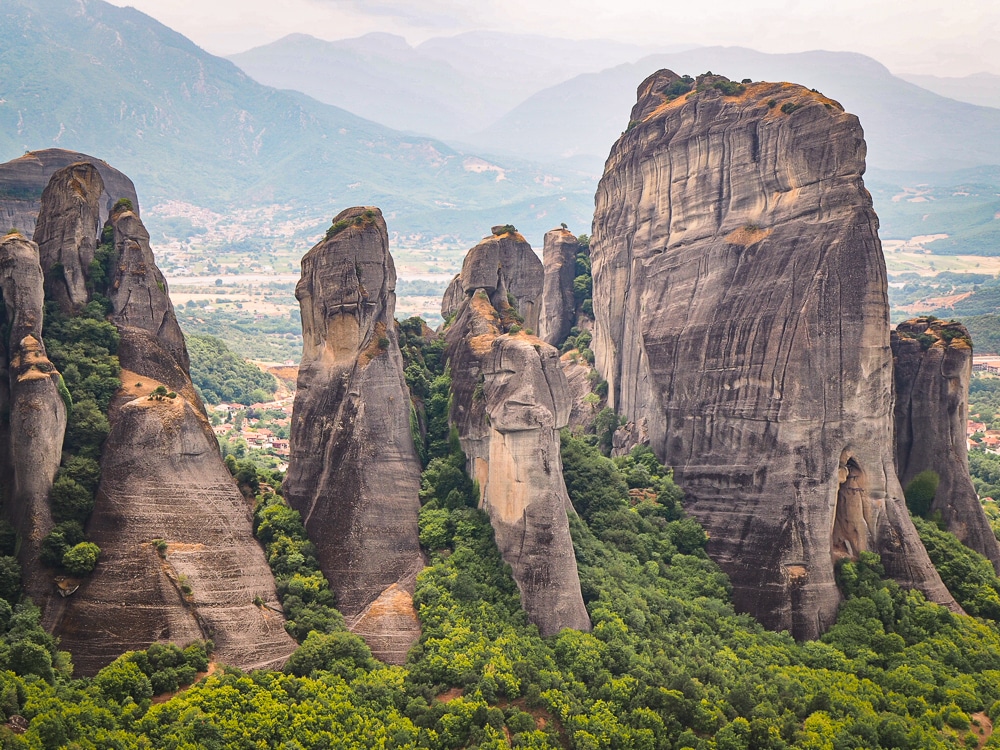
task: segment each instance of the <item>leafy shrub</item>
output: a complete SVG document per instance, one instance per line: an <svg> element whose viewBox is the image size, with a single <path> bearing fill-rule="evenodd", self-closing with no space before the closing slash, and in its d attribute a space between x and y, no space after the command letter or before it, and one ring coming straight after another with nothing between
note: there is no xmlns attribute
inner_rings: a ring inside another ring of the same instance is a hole
<svg viewBox="0 0 1000 750"><path fill-rule="evenodd" d="M96 566L100 552L98 545L87 542L80 542L65 552L62 561L63 566L71 576L84 576L93 571Z"/></svg>
<svg viewBox="0 0 1000 750"><path fill-rule="evenodd" d="M780 111L785 114L790 114L799 109L803 107L804 105L791 102L786 102L781 106Z"/></svg>
<svg viewBox="0 0 1000 750"><path fill-rule="evenodd" d="M502 236L506 234L512 234L518 232L515 226L511 224L506 224L495 228L492 233L495 236Z"/></svg>

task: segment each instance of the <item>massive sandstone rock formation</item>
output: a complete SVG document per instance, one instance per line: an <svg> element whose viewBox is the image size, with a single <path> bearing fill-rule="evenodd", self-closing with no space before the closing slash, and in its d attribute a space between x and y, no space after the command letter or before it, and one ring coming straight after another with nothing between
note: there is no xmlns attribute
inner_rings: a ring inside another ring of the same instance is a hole
<svg viewBox="0 0 1000 750"><path fill-rule="evenodd" d="M244 668L278 667L296 646L284 630L273 579L262 550L252 535L252 508L236 487L222 461L213 432L189 377L187 352L163 278L154 261L147 233L135 212L121 208L111 216L117 260L107 293L113 307L111 317L121 336L119 351L122 384L109 409L110 432L101 452L101 476L95 508L87 527L88 538L103 550L97 568L70 598L49 600L43 619L73 654L79 673L92 674L125 650L144 648L156 641L186 642L200 637L214 640L217 660ZM72 190L71 174L55 174L53 183ZM155 397L152 392L161 385L175 397ZM57 236L75 236L63 227L52 232ZM67 205L64 195L47 205Z"/></svg>
<svg viewBox="0 0 1000 750"><path fill-rule="evenodd" d="M577 237L565 228L550 230L545 234L543 252L544 280L538 336L545 342L554 346L559 346L569 334L576 318L576 304L573 284L576 274L576 257L580 247Z"/></svg>
<svg viewBox="0 0 1000 750"><path fill-rule="evenodd" d="M0 426L0 466L4 467L4 513L18 532L20 540L19 554L28 593L36 598L50 592L51 586L40 573L38 557L41 540L54 526L48 496L59 465L67 420L67 405L59 391L60 375L48 360L42 338L43 306L43 280L37 246L18 233L11 233L0 239L0 288L3 304L0 308L0 329L9 333L0 345L0 409L7 417Z"/></svg>
<svg viewBox="0 0 1000 750"><path fill-rule="evenodd" d="M515 323L505 289L516 287L516 279L506 280L507 269L518 269L517 263L505 265L491 288L476 288L463 302L445 336L453 386L452 423L457 427L472 477L479 482L482 505L489 514L502 557L511 566L524 609L544 636L566 628L589 630L590 622L582 598L567 514L573 512L563 480L558 429L568 423L572 401L555 349L523 331L516 334L503 333Z"/></svg>
<svg viewBox="0 0 1000 750"><path fill-rule="evenodd" d="M65 312L70 313L89 302L89 297L86 283L90 264L93 260L103 224L101 217L102 197L105 191L104 183L97 168L90 162L77 162L56 172L42 193L39 217L33 240L38 244L42 267L54 270L46 280L46 296L56 301Z"/></svg>
<svg viewBox="0 0 1000 750"><path fill-rule="evenodd" d="M101 225L106 221L115 202L122 197L130 200L137 214L139 205L134 186L129 178L103 161L82 153L60 149L46 149L31 152L5 163L0 163L0 183L3 187L0 197L0 233L16 227L30 237L34 234L43 191L56 171L75 163L86 162L93 164L101 175L104 186L99 203Z"/></svg>
<svg viewBox="0 0 1000 750"><path fill-rule="evenodd" d="M410 405L394 321L396 275L388 244L387 229L378 209L361 207L345 210L334 219L334 227L343 227L311 249L302 259L302 276L295 290L302 310L304 349L299 373L291 430L291 456L284 488L289 503L300 512L349 627L366 639L376 656L391 663L401 663L420 632L412 601L416 573L424 566L418 535L420 463L410 433Z"/></svg>
<svg viewBox="0 0 1000 750"><path fill-rule="evenodd" d="M917 318L899 324L890 337L894 357L896 449L896 466L900 482L905 488L921 471L930 470L938 474L940 482L930 510L940 512L948 529L966 545L988 558L1000 571L1000 548L970 479L967 449L968 390L972 367L972 347L968 331L959 323Z"/></svg>
<svg viewBox="0 0 1000 750"><path fill-rule="evenodd" d="M517 312L523 319L523 327L537 333L542 305L544 271L542 263L522 235L514 231L503 231L509 226L495 226L491 235L469 250L464 260L461 273L453 279L444 296L442 303L442 315L446 318L456 313L463 301L468 300L476 290L483 289L493 298L501 288L505 297L509 293L513 299Z"/></svg>
<svg viewBox="0 0 1000 750"><path fill-rule="evenodd" d="M710 534L709 552L733 580L735 605L772 627L790 629L797 638L815 637L833 622L840 597L834 578L834 562L870 550L880 554L887 571L904 585L921 588L931 599L956 607L929 560L908 517L894 467L892 370L885 271L871 199L863 184L865 145L858 119L824 96L792 84L757 83L739 87L719 77L700 76L694 93L677 95L685 83L670 71L659 71L641 84L629 127L612 149L598 190L591 248L596 321L594 343L598 369L610 384L610 403L631 422L647 430L651 447L675 472L689 499L688 507Z"/></svg>

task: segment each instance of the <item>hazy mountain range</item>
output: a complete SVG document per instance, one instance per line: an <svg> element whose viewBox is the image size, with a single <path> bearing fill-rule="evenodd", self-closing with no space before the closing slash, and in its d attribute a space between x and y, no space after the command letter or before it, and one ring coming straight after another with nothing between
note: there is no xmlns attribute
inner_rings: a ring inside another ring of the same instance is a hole
<svg viewBox="0 0 1000 750"><path fill-rule="evenodd" d="M67 0L3 0L0 10L0 155L5 161L28 150L56 146L90 153L106 160L133 178L144 206L172 198L219 209L233 205L290 204L322 223L344 205L379 204L397 231L478 239L492 223L518 220L539 232L563 221L589 225L593 190L593 176L551 171L517 158L498 163L456 150L435 139L410 136L292 91L280 91L257 83L230 62L207 53L182 36L140 12L95 0L82 4ZM572 206L585 207L582 213L564 210L566 194L576 192Z"/></svg>
<svg viewBox="0 0 1000 750"><path fill-rule="evenodd" d="M774 55L741 48L700 48L649 55L649 48L603 41L574 41L482 32L429 40L415 47L396 36L377 34L332 43L297 34L233 57L248 73L132 8L117 8L99 0L0 0L0 158L10 159L30 149L59 146L100 156L132 177L146 207L172 198L216 209L280 203L300 219L302 236L315 235L334 212L347 205L378 204L392 227L418 241L447 235L459 243L480 237L492 224L513 222L536 243L546 229L565 221L577 232L589 228L596 182L612 143L625 128L638 83L661 66L692 75L710 70L735 78L790 80L818 89L860 116L868 142L869 181L883 224L883 237L948 232L952 251L1000 252L1000 168L1000 109L956 100L998 90L996 77L924 81L951 99L893 75L876 61L858 54L826 52Z"/></svg>
<svg viewBox="0 0 1000 750"><path fill-rule="evenodd" d="M458 140L493 123L497 118L538 91L582 74L637 60L657 50L605 40L573 41L525 35L473 32L452 37L431 39L413 48L401 37L377 32L353 39L326 41L302 34L293 34L270 44L228 57L257 81L278 88L293 89L397 129Z"/></svg>

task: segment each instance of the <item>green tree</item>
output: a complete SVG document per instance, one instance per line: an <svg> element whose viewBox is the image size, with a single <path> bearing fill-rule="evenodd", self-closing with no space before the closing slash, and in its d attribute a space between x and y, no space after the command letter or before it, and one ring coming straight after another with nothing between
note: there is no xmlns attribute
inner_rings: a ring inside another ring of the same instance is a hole
<svg viewBox="0 0 1000 750"><path fill-rule="evenodd" d="M100 552L98 545L87 542L81 542L68 549L63 556L62 563L67 572L74 576L84 576L93 571L96 566Z"/></svg>

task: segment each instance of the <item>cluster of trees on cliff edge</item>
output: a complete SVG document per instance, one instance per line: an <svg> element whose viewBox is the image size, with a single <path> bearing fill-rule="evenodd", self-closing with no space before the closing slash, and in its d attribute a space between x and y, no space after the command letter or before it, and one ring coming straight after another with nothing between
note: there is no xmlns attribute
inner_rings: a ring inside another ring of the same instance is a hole
<svg viewBox="0 0 1000 750"><path fill-rule="evenodd" d="M497 550L488 520L475 506L476 489L464 472L464 456L446 421L448 373L442 361L440 342L416 321L405 322L401 339L409 382L427 384L413 423L423 449L420 532L430 564L419 576L414 600L424 632L402 668L376 663L363 641L346 630L299 517L281 498L279 477L232 458L226 461L246 494L256 498L255 531L267 551L292 634L302 643L283 671L247 672L208 663L211 643L125 654L92 679L73 679L70 659L39 626L38 611L12 588L0 602L0 746L7 748L441 748L538 748L699 750L999 747L990 721L1000 718L1000 630L992 619L956 615L885 579L877 556L866 553L837 572L846 598L834 627L818 641L800 644L732 611L727 579L704 553L705 533L683 510L683 497L666 468L645 448L614 460L602 454L593 435L563 433L561 449L567 486L579 515L571 519L582 589L595 629L541 638L520 607L517 589ZM935 564L961 569L967 550L934 526ZM989 591L962 591L963 604L991 601Z"/></svg>

